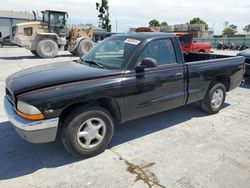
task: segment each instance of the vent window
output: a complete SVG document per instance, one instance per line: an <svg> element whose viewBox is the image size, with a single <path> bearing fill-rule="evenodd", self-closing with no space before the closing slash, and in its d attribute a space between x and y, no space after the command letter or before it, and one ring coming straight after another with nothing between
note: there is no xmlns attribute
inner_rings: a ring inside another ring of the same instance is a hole
<svg viewBox="0 0 250 188"><path fill-rule="evenodd" d="M27 28L24 28L24 35L27 36L32 36L33 30L33 28L31 27Z"/></svg>

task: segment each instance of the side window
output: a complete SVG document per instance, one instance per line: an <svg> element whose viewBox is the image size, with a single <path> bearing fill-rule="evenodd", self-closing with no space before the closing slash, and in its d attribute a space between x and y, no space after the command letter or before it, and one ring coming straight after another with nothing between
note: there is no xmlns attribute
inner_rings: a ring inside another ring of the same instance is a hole
<svg viewBox="0 0 250 188"><path fill-rule="evenodd" d="M187 34L188 35L184 35L178 36L178 38L181 44L188 44L192 43L192 36Z"/></svg>
<svg viewBox="0 0 250 188"><path fill-rule="evenodd" d="M138 62L145 58L153 58L157 61L158 65L163 65L174 64L178 63L176 61L176 57L175 52L171 39L160 39L162 40L157 40L150 43L149 43L143 51L138 60Z"/></svg>
<svg viewBox="0 0 250 188"><path fill-rule="evenodd" d="M33 32L33 28L31 27L27 27L29 28L24 28L24 35L27 36L32 36Z"/></svg>

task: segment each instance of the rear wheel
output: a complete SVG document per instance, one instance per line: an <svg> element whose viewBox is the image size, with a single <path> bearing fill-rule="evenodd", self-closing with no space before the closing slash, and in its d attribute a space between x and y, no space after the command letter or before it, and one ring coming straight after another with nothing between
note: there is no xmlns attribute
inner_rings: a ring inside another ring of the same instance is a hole
<svg viewBox="0 0 250 188"><path fill-rule="evenodd" d="M225 87L222 83L216 82L209 88L209 89L205 97L201 102L201 109L206 112L212 114L218 113L219 112L221 108L224 103L226 95L226 91Z"/></svg>
<svg viewBox="0 0 250 188"><path fill-rule="evenodd" d="M79 44L77 48L75 49L74 54L75 55L82 56L86 54L88 52L93 48L93 42L91 40L87 39L83 39Z"/></svg>
<svg viewBox="0 0 250 188"><path fill-rule="evenodd" d="M39 41L37 48L37 50L36 50L38 55L43 58L51 58L55 57L58 53L58 45L52 40L49 39L45 40Z"/></svg>
<svg viewBox="0 0 250 188"><path fill-rule="evenodd" d="M101 107L95 106L97 107L84 107L73 110L69 116L67 117L63 127L61 136L62 142L67 151L73 155L77 156L88 157L96 155L104 151L108 145L112 138L114 130L113 120L111 116L108 111L107 111Z"/></svg>

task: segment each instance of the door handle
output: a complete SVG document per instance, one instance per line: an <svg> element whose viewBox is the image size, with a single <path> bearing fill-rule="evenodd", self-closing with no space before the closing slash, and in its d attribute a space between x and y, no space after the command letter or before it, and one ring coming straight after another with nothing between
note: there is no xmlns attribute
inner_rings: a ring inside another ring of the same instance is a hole
<svg viewBox="0 0 250 188"><path fill-rule="evenodd" d="M180 73L176 73L175 76L177 78L183 78L183 73L179 72Z"/></svg>

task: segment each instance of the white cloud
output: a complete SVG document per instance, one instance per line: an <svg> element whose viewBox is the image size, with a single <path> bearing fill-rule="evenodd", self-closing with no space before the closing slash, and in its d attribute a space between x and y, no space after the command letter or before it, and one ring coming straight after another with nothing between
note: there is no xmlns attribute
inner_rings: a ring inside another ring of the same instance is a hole
<svg viewBox="0 0 250 188"><path fill-rule="evenodd" d="M239 1L235 0L212 0L206 1L194 0L190 1L184 0L140 0L127 0L125 1L109 0L110 10L110 15L113 26L115 29L115 21L118 20L118 31L126 31L129 27L146 26L148 25L148 21L154 18L162 21L166 21L170 24L187 23L192 17L199 17L206 21L212 28L214 22L216 33L221 33L224 21L228 21L239 26L239 30L242 34L242 27L250 23L249 18L250 4L250 0L243 0ZM8 10L33 10L56 9L68 11L70 19L76 22L91 23L96 25L98 21L97 17L98 13L95 8L95 4L97 0L87 0L83 1L75 0L45 0L41 1L23 0L8 0L9 3L1 4L1 9Z"/></svg>

